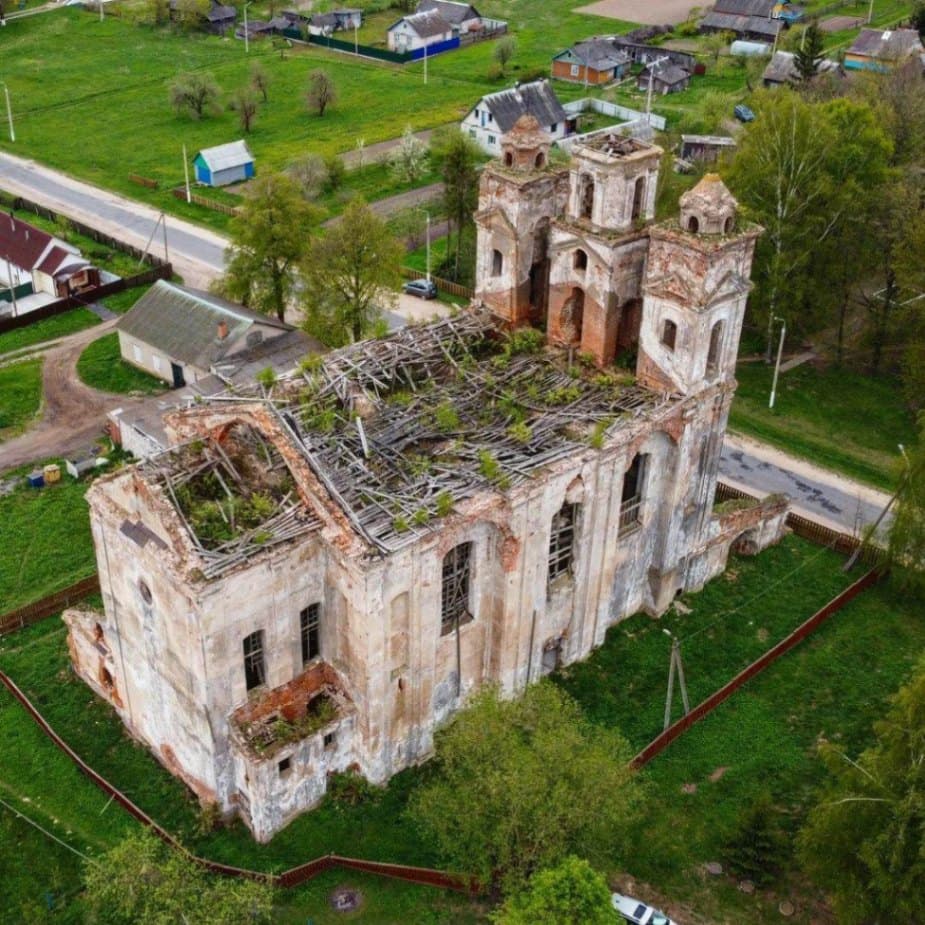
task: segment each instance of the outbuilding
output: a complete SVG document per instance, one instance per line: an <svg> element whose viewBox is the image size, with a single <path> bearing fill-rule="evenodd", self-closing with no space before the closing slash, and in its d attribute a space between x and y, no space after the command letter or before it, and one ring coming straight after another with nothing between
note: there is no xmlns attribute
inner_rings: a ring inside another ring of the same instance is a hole
<svg viewBox="0 0 925 925"><path fill-rule="evenodd" d="M218 187L249 179L254 176L254 158L243 139L235 142L200 150L194 160L196 181L207 186Z"/></svg>
<svg viewBox="0 0 925 925"><path fill-rule="evenodd" d="M690 85L691 73L669 61L665 63L652 62L639 75L637 83L638 90L648 91L651 82L652 92L657 95L664 95L685 90Z"/></svg>

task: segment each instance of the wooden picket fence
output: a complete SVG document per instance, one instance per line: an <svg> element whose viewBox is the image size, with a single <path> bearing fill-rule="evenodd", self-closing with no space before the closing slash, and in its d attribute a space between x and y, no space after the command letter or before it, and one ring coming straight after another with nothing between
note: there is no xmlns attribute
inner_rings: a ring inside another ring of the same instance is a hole
<svg viewBox="0 0 925 925"><path fill-rule="evenodd" d="M474 295L474 290L469 287L438 277L431 274L432 281L437 285L438 289L447 293L463 298L472 298ZM418 279L426 275L419 270L404 266L400 268L401 275L407 279Z"/></svg>
<svg viewBox="0 0 925 925"><path fill-rule="evenodd" d="M190 197L190 201L195 204L231 216L235 216L239 214L241 208L222 203L191 191ZM177 187L172 190L174 197L180 200L186 201L187 197L186 191L184 187Z"/></svg>

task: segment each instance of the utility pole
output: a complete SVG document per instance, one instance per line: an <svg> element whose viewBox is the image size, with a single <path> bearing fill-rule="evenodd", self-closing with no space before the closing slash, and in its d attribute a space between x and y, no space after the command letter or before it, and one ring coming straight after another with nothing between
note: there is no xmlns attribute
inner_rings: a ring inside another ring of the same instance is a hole
<svg viewBox="0 0 925 925"><path fill-rule="evenodd" d="M672 644L666 704L664 718L664 729L667 730L671 724L671 712L674 688L674 681L676 672L679 682L685 715L690 714L690 708L683 667L680 651L680 642L669 630L663 629L664 633L672 639Z"/></svg>
<svg viewBox="0 0 925 925"><path fill-rule="evenodd" d="M359 56L358 55L358 24L355 18L354 21L354 27L355 49L355 55Z"/></svg>
<svg viewBox="0 0 925 925"><path fill-rule="evenodd" d="M9 129L10 139L11 142L15 142L15 133L12 113L10 96L8 87L4 81L4 89L7 113Z"/></svg>
<svg viewBox="0 0 925 925"><path fill-rule="evenodd" d="M431 280L431 248L430 225L430 213L425 211L426 221L426 278L429 283Z"/></svg>
<svg viewBox="0 0 925 925"><path fill-rule="evenodd" d="M867 24L870 25L872 21L873 15L874 4L874 0L870 0L869 13L868 12Z"/></svg>
<svg viewBox="0 0 925 925"><path fill-rule="evenodd" d="M670 60L670 56L665 56L656 59L649 64L649 77L647 93L646 110L646 121L648 126L651 127L651 111L654 73L661 63L665 61Z"/></svg>
<svg viewBox="0 0 925 925"><path fill-rule="evenodd" d="M424 52L424 84L426 85L428 81L428 55L427 53L428 47L425 39Z"/></svg>
<svg viewBox="0 0 925 925"><path fill-rule="evenodd" d="M101 24L104 20L104 13L103 0L98 0L99 4L100 20Z"/></svg>
<svg viewBox="0 0 925 925"><path fill-rule="evenodd" d="M249 36L248 29L247 8L249 4L245 3L243 7L244 25L245 54L249 54Z"/></svg>
<svg viewBox="0 0 925 925"><path fill-rule="evenodd" d="M772 324L775 319L781 321L782 325L779 342L769 401L769 409L773 409L776 396L777 384L779 375L786 332L786 321L782 318L772 318Z"/></svg>
<svg viewBox="0 0 925 925"><path fill-rule="evenodd" d="M183 154L184 170L185 181L186 199L187 203L191 204L191 194L189 174L187 152L185 142L182 147Z"/></svg>
<svg viewBox="0 0 925 925"><path fill-rule="evenodd" d="M162 227L164 251L165 251L165 263L169 263L169 258L167 234L166 221L165 213L161 211L160 220Z"/></svg>

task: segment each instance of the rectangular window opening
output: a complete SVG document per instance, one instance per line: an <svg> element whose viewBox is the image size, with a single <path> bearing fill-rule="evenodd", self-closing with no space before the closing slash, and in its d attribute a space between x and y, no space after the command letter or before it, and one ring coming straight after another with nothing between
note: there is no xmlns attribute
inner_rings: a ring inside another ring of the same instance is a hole
<svg viewBox="0 0 925 925"><path fill-rule="evenodd" d="M278 762L278 772L280 777L288 776L291 770L291 757L287 757Z"/></svg>
<svg viewBox="0 0 925 925"><path fill-rule="evenodd" d="M315 603L300 611L300 628L302 661L304 665L320 655L320 613L321 607L320 603Z"/></svg>
<svg viewBox="0 0 925 925"><path fill-rule="evenodd" d="M333 748L336 743L336 732L328 732L323 737L323 745L325 749Z"/></svg>
<svg viewBox="0 0 925 925"><path fill-rule="evenodd" d="M647 455L637 454L624 476L619 521L618 535L623 536L635 531L641 524L642 505Z"/></svg>
<svg viewBox="0 0 925 925"><path fill-rule="evenodd" d="M452 549L444 558L442 568L441 607L441 635L447 635L461 623L471 619L471 614L469 608L471 543L463 543Z"/></svg>
<svg viewBox="0 0 925 925"><path fill-rule="evenodd" d="M572 570L574 555L575 530L579 505L566 502L552 519L549 552L549 567L548 574L550 583L563 574L569 574Z"/></svg>
<svg viewBox="0 0 925 925"><path fill-rule="evenodd" d="M264 652L264 634L261 629L244 638L243 643L243 649L246 687L248 691L264 685L266 681L266 676Z"/></svg>

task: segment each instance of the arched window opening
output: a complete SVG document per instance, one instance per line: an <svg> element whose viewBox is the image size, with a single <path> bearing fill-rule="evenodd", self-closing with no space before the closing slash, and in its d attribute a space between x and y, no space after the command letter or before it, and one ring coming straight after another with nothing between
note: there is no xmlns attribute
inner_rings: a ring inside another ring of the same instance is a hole
<svg viewBox="0 0 925 925"><path fill-rule="evenodd" d="M495 249L492 252L492 276L496 277L501 275L503 268L503 255L499 250Z"/></svg>
<svg viewBox="0 0 925 925"><path fill-rule="evenodd" d="M459 545L450 550L443 559L442 568L441 601L441 635L445 635L472 619L470 604L470 585L472 544L467 542Z"/></svg>
<svg viewBox="0 0 925 925"><path fill-rule="evenodd" d="M635 182L631 218L634 220L639 219L642 215L644 199L645 185L645 177L639 177Z"/></svg>
<svg viewBox="0 0 925 925"><path fill-rule="evenodd" d="M246 689L249 691L266 684L266 668L264 652L264 633L261 629L243 638L243 657L245 673Z"/></svg>
<svg viewBox="0 0 925 925"><path fill-rule="evenodd" d="M545 157L543 152L538 152L535 157L534 162L535 167L539 169L545 167Z"/></svg>
<svg viewBox="0 0 925 925"><path fill-rule="evenodd" d="M574 550L578 509L578 505L566 502L552 519L548 563L548 579L550 583L563 574L571 573L574 559Z"/></svg>
<svg viewBox="0 0 925 925"><path fill-rule="evenodd" d="M699 230L699 223L698 219L694 216L690 216L688 222L688 228L687 230L693 233L697 233Z"/></svg>
<svg viewBox="0 0 925 925"><path fill-rule="evenodd" d="M663 326L661 342L664 346L673 352L676 346L677 330L677 324L669 319L665 319Z"/></svg>
<svg viewBox="0 0 925 925"><path fill-rule="evenodd" d="M574 252L573 263L573 268L582 271L587 268L588 260L587 254L584 250L579 248Z"/></svg>
<svg viewBox="0 0 925 925"><path fill-rule="evenodd" d="M504 163L506 167L513 167L513 154L510 152L506 152L504 156Z"/></svg>
<svg viewBox="0 0 925 925"><path fill-rule="evenodd" d="M726 219L724 223L724 234L729 234L733 231L734 221L733 217L729 215Z"/></svg>
<svg viewBox="0 0 925 925"><path fill-rule="evenodd" d="M706 369L708 375L715 375L718 370L724 330L724 325L723 321L717 321L713 326L711 332L707 358Z"/></svg>

